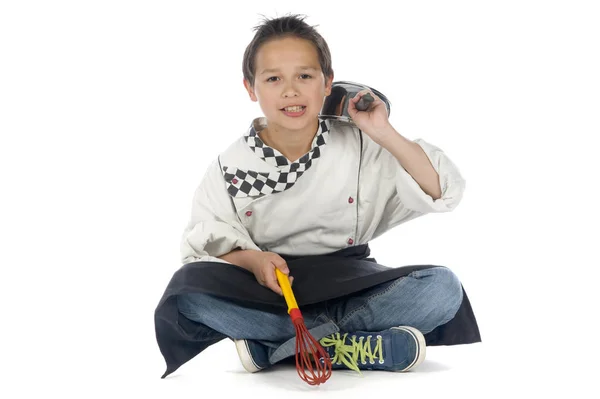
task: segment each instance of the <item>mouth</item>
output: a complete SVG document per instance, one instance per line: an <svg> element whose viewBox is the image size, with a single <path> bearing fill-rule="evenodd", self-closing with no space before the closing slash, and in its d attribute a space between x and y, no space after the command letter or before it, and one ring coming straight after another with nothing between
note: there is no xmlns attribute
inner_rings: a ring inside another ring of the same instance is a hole
<svg viewBox="0 0 600 399"><path fill-rule="evenodd" d="M291 106L280 109L285 115L290 116L299 116L303 115L306 109L306 106L302 105L293 105L295 106Z"/></svg>

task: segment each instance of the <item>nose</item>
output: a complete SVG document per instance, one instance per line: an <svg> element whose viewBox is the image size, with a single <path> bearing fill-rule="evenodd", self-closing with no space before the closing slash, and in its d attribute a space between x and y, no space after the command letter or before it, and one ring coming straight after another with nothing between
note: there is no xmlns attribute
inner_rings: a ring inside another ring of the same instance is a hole
<svg viewBox="0 0 600 399"><path fill-rule="evenodd" d="M285 98L290 97L295 97L299 95L298 91L293 83L287 83L284 88L283 93L283 95Z"/></svg>

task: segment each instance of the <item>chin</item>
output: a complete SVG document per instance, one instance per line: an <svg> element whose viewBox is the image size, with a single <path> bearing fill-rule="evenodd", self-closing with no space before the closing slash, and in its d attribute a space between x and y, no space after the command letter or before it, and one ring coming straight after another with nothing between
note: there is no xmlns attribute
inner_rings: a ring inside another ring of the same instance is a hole
<svg viewBox="0 0 600 399"><path fill-rule="evenodd" d="M308 119L310 118L305 118L304 120L300 121L284 122L280 124L284 126L290 130L303 130L315 124L316 120L316 116L315 118Z"/></svg>

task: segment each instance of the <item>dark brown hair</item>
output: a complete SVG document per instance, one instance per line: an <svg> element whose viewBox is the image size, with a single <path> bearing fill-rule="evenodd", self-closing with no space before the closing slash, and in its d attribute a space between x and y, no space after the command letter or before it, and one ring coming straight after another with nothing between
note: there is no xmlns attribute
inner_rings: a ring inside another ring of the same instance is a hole
<svg viewBox="0 0 600 399"><path fill-rule="evenodd" d="M243 76L253 87L255 78L256 68L255 58L260 46L273 39L279 39L287 37L294 37L307 40L313 43L317 50L321 69L326 78L333 76L331 57L329 48L323 37L314 28L303 21L307 16L293 15L271 19L265 18L262 24L255 26L253 30L257 31L254 37L244 52L243 63Z"/></svg>

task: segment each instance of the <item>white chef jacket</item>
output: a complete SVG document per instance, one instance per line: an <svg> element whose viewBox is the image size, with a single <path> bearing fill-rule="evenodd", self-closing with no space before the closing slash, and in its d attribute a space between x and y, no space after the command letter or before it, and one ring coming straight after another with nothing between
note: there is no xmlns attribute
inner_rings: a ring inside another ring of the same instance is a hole
<svg viewBox="0 0 600 399"><path fill-rule="evenodd" d="M230 145L209 167L194 194L191 217L184 231L181 243L181 259L184 264L199 261L227 262L217 258L237 248L274 252L280 254L300 256L326 254L354 245L365 244L396 226L427 213L451 211L459 204L465 188L465 181L454 163L437 147L421 139L413 140L422 147L439 176L441 198L434 200L424 191L391 153L376 143L353 124L335 119L324 119L329 129L327 143L320 147L320 155L290 189L272 194L237 198L227 192L223 168L237 168L267 173L278 172L277 167L267 163L251 149L243 136ZM260 117L251 122L257 132L266 126L266 118Z"/></svg>

